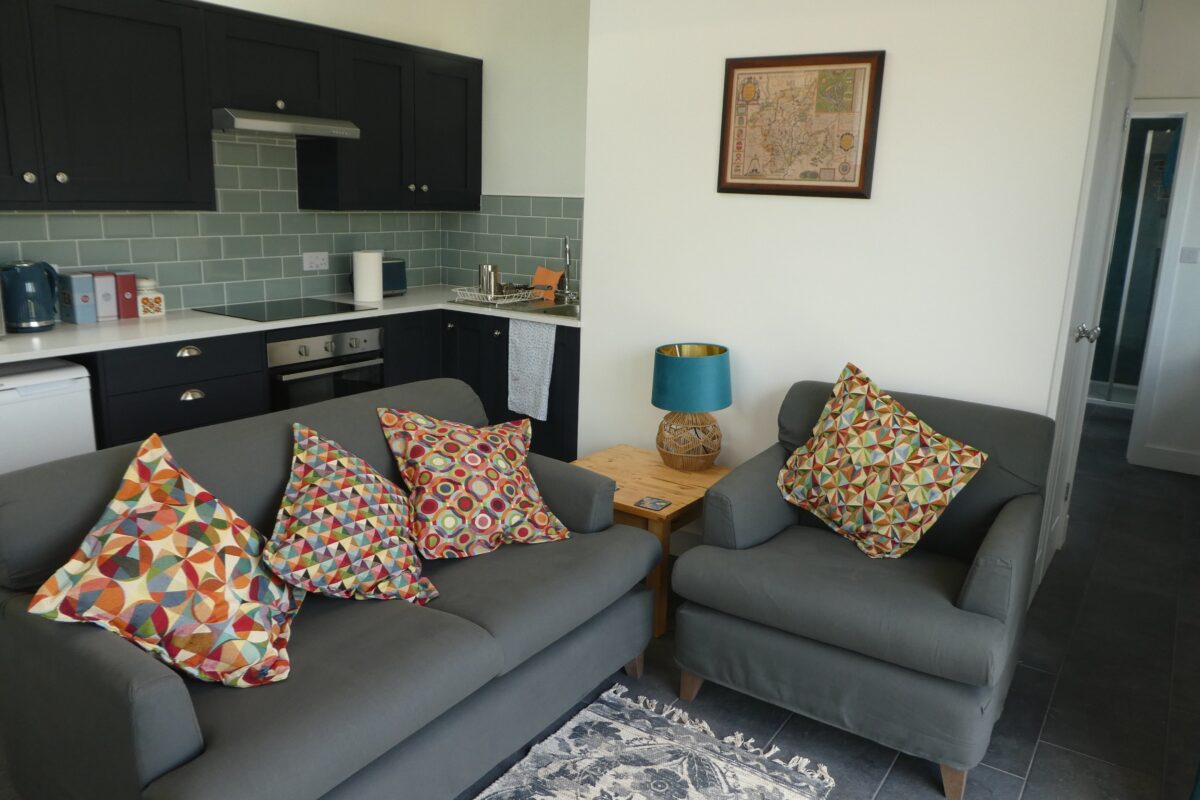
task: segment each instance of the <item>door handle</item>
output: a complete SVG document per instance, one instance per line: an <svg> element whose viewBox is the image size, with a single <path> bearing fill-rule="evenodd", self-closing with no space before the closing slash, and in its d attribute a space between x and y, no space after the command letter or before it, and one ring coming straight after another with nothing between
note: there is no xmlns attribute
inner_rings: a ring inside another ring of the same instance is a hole
<svg viewBox="0 0 1200 800"><path fill-rule="evenodd" d="M274 380L285 383L308 378L350 371L356 369L381 365L385 362L382 357L368 360L358 361L300 372L284 374L277 374L273 376Z"/></svg>
<svg viewBox="0 0 1200 800"><path fill-rule="evenodd" d="M186 345L177 350L176 358L187 358L202 356L202 351L199 347L192 345Z"/></svg>
<svg viewBox="0 0 1200 800"><path fill-rule="evenodd" d="M180 401L193 401L203 399L207 396L203 390L193 388L184 391L180 396Z"/></svg>
<svg viewBox="0 0 1200 800"><path fill-rule="evenodd" d="M1095 343L1101 334L1101 329L1099 325L1090 328L1085 324L1080 323L1074 331L1074 342L1078 342L1085 339L1090 343Z"/></svg>

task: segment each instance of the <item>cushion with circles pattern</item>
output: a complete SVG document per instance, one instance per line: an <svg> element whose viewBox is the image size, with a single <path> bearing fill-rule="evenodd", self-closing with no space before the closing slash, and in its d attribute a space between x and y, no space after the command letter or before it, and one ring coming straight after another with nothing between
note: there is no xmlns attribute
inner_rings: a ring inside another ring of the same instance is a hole
<svg viewBox="0 0 1200 800"><path fill-rule="evenodd" d="M459 558L490 552L506 542L536 543L566 539L570 532L546 506L525 463L531 435L531 422L526 419L481 428L437 419L416 412L381 408L378 412L385 435L409 489L414 511L411 529L421 557L428 559Z"/></svg>

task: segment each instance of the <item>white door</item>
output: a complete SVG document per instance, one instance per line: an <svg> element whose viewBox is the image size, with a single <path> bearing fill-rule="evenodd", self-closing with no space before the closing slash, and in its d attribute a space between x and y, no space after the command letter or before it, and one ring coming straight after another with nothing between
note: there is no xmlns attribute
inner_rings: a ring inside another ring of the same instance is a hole
<svg viewBox="0 0 1200 800"><path fill-rule="evenodd" d="M1069 485L1073 481L1083 421L1094 342L1098 334L1099 311L1110 252L1120 186L1119 182L1140 37L1140 2L1119 0L1109 3L1106 37L1097 84L1089 153L1089 174L1085 176L1076 231L1073 261L1074 287L1069 316L1064 322L1059 345L1062 368L1055 418L1057 422L1044 526L1037 573L1039 581L1053 554L1064 542L1067 534Z"/></svg>
<svg viewBox="0 0 1200 800"><path fill-rule="evenodd" d="M1127 456L1131 463L1168 470L1200 475L1200 421L1196 413L1196 398L1200 392L1200 250L1193 245L1200 236L1200 215L1196 211L1200 172L1200 100L1192 99L1138 100L1133 107L1149 116L1180 116L1184 118L1183 135L1178 156L1143 367L1139 383Z"/></svg>

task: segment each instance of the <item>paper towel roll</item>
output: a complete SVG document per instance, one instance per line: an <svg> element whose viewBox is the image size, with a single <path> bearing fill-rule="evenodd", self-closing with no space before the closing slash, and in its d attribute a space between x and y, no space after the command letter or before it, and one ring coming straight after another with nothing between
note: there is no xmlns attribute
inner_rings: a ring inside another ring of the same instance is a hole
<svg viewBox="0 0 1200 800"><path fill-rule="evenodd" d="M382 302L382 272L383 250L364 250L353 252L353 294L355 303L378 304Z"/></svg>

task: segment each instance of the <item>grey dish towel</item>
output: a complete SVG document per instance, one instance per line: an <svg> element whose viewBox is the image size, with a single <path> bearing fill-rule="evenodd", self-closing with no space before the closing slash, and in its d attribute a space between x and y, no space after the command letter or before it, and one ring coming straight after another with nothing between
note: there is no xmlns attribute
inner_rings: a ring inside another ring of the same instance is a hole
<svg viewBox="0 0 1200 800"><path fill-rule="evenodd" d="M552 324L512 319L509 324L508 393L508 409L544 422L547 418L550 383L553 365L556 325Z"/></svg>

